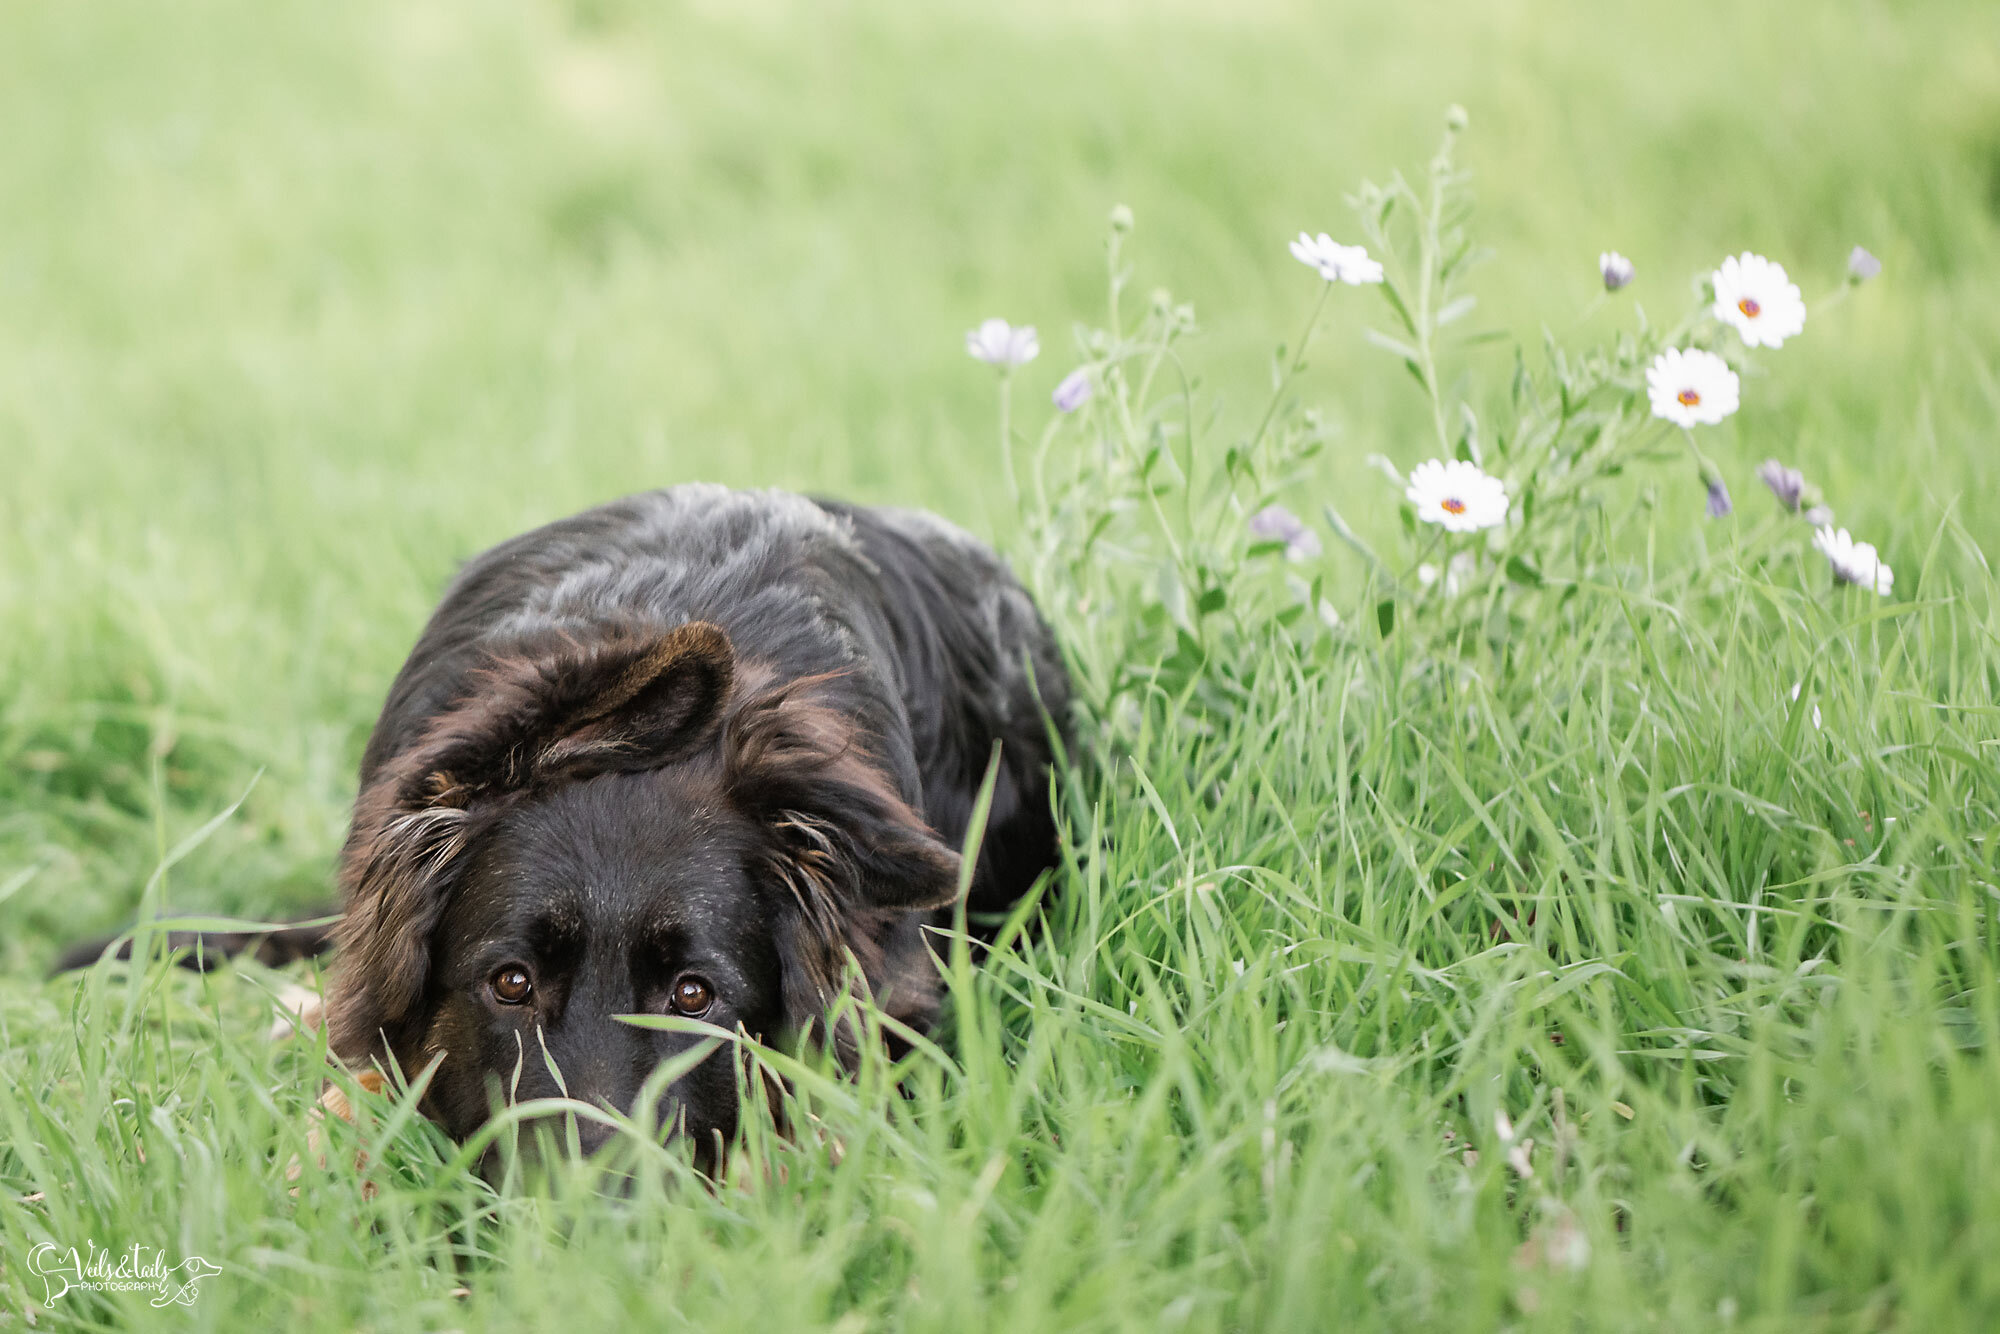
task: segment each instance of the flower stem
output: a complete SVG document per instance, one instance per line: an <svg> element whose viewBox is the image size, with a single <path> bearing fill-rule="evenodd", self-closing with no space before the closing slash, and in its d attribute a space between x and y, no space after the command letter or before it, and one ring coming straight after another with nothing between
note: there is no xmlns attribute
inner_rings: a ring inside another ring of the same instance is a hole
<svg viewBox="0 0 2000 1334"><path fill-rule="evenodd" d="M1697 441L1693 430L1683 426L1681 432L1697 466L1698 474L1704 485L1720 477L1720 472L1702 451Z"/></svg>
<svg viewBox="0 0 2000 1334"><path fill-rule="evenodd" d="M1424 215L1424 228L1420 239L1421 265L1414 330L1424 383L1431 398L1432 412L1441 458L1452 457L1437 375L1432 308L1434 280L1440 279L1440 232L1445 174L1449 172L1451 137L1448 133L1439 160L1432 164L1429 203Z"/></svg>
<svg viewBox="0 0 2000 1334"><path fill-rule="evenodd" d="M1018 515L1021 505L1021 494L1012 459L1011 414L1011 389L1012 373L1010 368L1002 371L1000 378L1000 404L999 423L1001 456L1011 499Z"/></svg>
<svg viewBox="0 0 2000 1334"><path fill-rule="evenodd" d="M1303 369L1305 352L1326 305L1333 286L1332 280L1323 281L1320 295L1298 340L1290 363L1282 372L1258 427L1247 443L1245 454L1253 454L1267 433L1290 382Z"/></svg>

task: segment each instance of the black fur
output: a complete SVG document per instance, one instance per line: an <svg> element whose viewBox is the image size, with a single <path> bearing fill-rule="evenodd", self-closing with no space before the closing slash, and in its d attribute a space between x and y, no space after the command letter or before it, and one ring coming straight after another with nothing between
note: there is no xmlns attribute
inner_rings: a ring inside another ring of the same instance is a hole
<svg viewBox="0 0 2000 1334"><path fill-rule="evenodd" d="M570 1096L626 1108L651 1069L697 1039L621 1024L613 1015L668 1009L677 986L694 977L715 996L707 1021L774 1039L818 1026L851 957L886 1010L921 1030L936 1016L937 974L922 927L947 915L957 885L959 847L995 741L1002 764L970 907L1002 910L1056 860L1048 720L1067 726L1068 680L1034 605L996 557L960 530L922 514L691 485L630 497L508 541L472 561L452 585L394 684L362 763L360 793L341 871L345 916L327 1018L337 1055L416 1071L439 1060L426 1108L460 1137L486 1119L496 1098L556 1094L555 1065ZM735 1078L725 1058L710 1059L672 1089L667 1110L706 1146L735 1128ZM502 1004L495 979L514 964L533 976L529 1003Z"/></svg>

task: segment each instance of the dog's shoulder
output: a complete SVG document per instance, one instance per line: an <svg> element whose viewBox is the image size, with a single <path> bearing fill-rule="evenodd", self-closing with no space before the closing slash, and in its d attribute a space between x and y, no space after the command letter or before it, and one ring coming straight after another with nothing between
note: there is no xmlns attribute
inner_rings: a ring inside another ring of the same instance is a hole
<svg viewBox="0 0 2000 1334"><path fill-rule="evenodd" d="M869 508L819 501L851 525L855 541L875 569L883 615L893 625L899 653L910 678L905 689L914 709L933 702L970 713L990 728L1003 729L1036 717L1043 708L1060 717L1067 711L1068 686L1055 640L1031 596L996 552L962 528L924 510Z"/></svg>

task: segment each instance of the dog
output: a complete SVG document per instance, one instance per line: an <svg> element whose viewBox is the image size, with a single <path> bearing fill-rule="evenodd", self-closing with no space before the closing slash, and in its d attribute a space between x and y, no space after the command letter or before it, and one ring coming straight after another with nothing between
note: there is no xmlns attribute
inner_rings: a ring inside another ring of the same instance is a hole
<svg viewBox="0 0 2000 1334"><path fill-rule="evenodd" d="M942 921L960 885L959 850L996 742L1000 757L982 857L970 880L969 911L1002 911L1057 861L1049 788L1056 747L1066 743L1068 681L1048 626L999 559L963 532L925 514L694 485L632 497L518 537L474 560L454 581L398 677L363 758L354 819L339 870L344 913L326 1016L332 1052L351 1066L375 1063L410 1076L436 1062L424 1107L453 1137L466 1138L504 1101L559 1095L627 1111L653 1070L700 1039L620 1022L620 1014L673 1014L776 1041L821 1025L853 961L883 1012L921 1032L936 1018L940 980L925 927ZM736 1131L738 1075L727 1057L701 1062L670 1089L664 1115L708 1157ZM592 1122L579 1129L586 1152L610 1133Z"/></svg>
<svg viewBox="0 0 2000 1334"><path fill-rule="evenodd" d="M920 1033L934 1023L941 995L933 933L957 903L961 846L997 746L998 760L982 848L967 891L969 914L1002 913L1059 861L1051 788L1057 756L1069 744L1070 685L1055 640L1028 594L993 553L959 528L923 513L692 483L628 497L511 539L472 560L453 581L394 682L361 761L358 796L338 872L342 911L325 1011L330 1051L351 1068L378 1066L410 1080L434 1064L422 1110L462 1141L506 1102L558 1096L629 1111L650 1074L702 1038L621 1022L619 1015L676 1015L772 1042L826 1035L827 1012L856 973L880 1010ZM738 1066L718 1050L669 1087L660 1112L710 1163L738 1127ZM612 1132L584 1121L578 1144L592 1151Z"/></svg>

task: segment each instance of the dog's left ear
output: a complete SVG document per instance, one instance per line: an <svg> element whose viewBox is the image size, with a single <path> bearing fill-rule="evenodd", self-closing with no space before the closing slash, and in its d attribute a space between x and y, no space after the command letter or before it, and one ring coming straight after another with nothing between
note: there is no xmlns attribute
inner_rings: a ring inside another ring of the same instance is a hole
<svg viewBox="0 0 2000 1334"><path fill-rule="evenodd" d="M794 684L745 701L726 722L723 743L727 787L740 806L765 824L788 861L845 914L860 910L916 911L945 906L955 899L962 860L905 801L850 719L810 697L807 687Z"/></svg>

